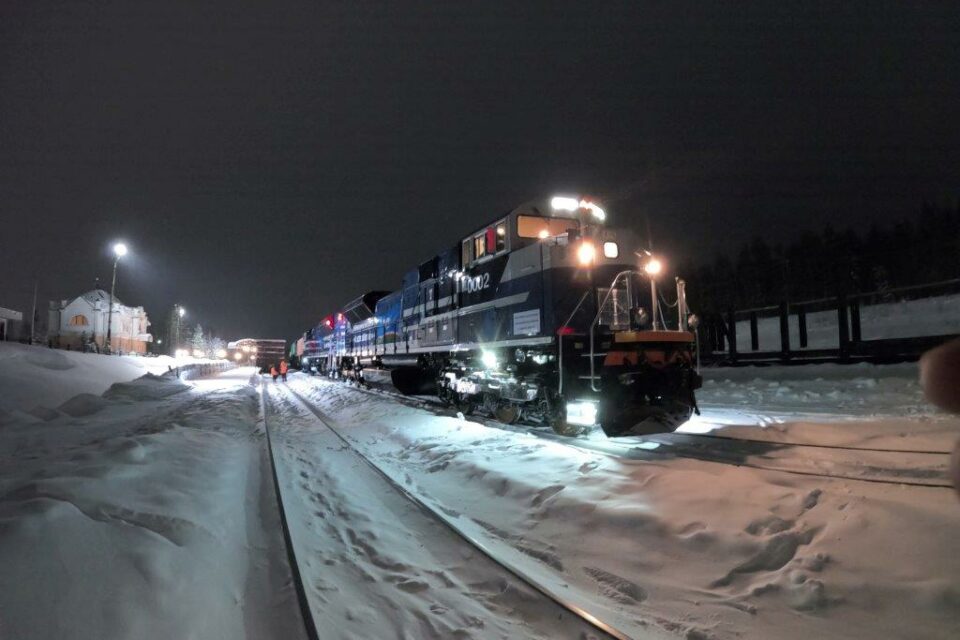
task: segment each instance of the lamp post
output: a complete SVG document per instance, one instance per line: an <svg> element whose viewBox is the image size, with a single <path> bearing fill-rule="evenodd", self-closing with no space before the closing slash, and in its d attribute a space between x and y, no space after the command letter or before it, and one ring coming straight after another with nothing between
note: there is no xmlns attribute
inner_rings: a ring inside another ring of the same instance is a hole
<svg viewBox="0 0 960 640"><path fill-rule="evenodd" d="M109 306L106 345L107 353L112 354L112 344L111 340L112 334L112 323L114 296L116 281L117 268L120 258L126 255L128 251L126 245L122 243L116 243L113 248L115 256L113 267Z"/></svg>
<svg viewBox="0 0 960 640"><path fill-rule="evenodd" d="M176 322L176 337L175 342L172 346L174 353L181 348L181 320L185 314L185 309L179 304L175 304Z"/></svg>

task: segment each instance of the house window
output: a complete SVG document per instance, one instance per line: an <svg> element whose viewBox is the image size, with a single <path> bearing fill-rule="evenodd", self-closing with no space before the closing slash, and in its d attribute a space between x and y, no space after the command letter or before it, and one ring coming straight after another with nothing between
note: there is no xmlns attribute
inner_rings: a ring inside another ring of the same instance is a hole
<svg viewBox="0 0 960 640"><path fill-rule="evenodd" d="M88 319L83 314L79 314L72 317L68 323L72 326L89 326Z"/></svg>

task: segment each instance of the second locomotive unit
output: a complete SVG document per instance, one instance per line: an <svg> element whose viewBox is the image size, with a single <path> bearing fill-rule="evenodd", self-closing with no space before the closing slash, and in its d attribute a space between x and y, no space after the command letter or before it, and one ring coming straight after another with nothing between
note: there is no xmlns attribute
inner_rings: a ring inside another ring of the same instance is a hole
<svg viewBox="0 0 960 640"><path fill-rule="evenodd" d="M407 394L434 394L466 413L480 409L509 424L521 420L549 425L567 435L598 423L608 436L673 431L697 409L693 391L702 383L695 364L695 334L690 330L682 281L677 280L677 328L667 329L658 310L655 282L660 263L641 248L633 231L606 227L604 209L586 199L559 197L523 204L406 273L398 290L368 292L324 320L306 334L303 369L369 384L388 383Z"/></svg>

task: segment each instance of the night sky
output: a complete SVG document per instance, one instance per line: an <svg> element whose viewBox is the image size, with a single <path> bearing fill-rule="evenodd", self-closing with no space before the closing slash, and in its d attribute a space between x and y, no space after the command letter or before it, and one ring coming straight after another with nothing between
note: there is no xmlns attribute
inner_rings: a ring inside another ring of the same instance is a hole
<svg viewBox="0 0 960 640"><path fill-rule="evenodd" d="M292 338L343 303L369 289L397 289L402 272L523 201L561 191L604 196L611 223L653 229L655 246L673 260L731 250L758 233L782 242L805 228L860 226L916 216L922 202L955 203L960 190L960 2L484 2L376 3L100 0L83 2L6 0L0 8L0 305L28 311L35 277L43 300L75 295L110 277L110 242L124 238L133 252L121 265L118 297L147 308L157 331L175 301L226 339L248 336Z"/></svg>

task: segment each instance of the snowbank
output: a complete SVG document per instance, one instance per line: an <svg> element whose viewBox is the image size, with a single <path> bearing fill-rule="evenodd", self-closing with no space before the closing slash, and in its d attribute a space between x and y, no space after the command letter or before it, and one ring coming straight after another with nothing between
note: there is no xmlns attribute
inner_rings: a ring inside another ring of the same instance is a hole
<svg viewBox="0 0 960 640"><path fill-rule="evenodd" d="M40 417L56 416L51 410L79 394L100 395L114 383L130 381L147 373L159 375L180 364L196 362L192 359L179 361L169 356L148 357L128 356L111 356L53 349L0 341L0 424L9 420L12 412L29 412Z"/></svg>
<svg viewBox="0 0 960 640"><path fill-rule="evenodd" d="M0 432L0 638L128 638L147 639L192 638L301 638L303 634L284 557L270 479L264 473L262 433L257 430L257 400L248 383L250 370L221 378L216 389L206 380L206 393L191 392L182 382L147 374L134 381L114 384L104 396L80 395L60 406L64 413L45 423L10 422ZM97 369L84 358L59 358L55 351L48 362L74 366L53 370L70 373ZM110 369L110 376L126 370L123 364ZM31 354L20 363L35 361Z"/></svg>

